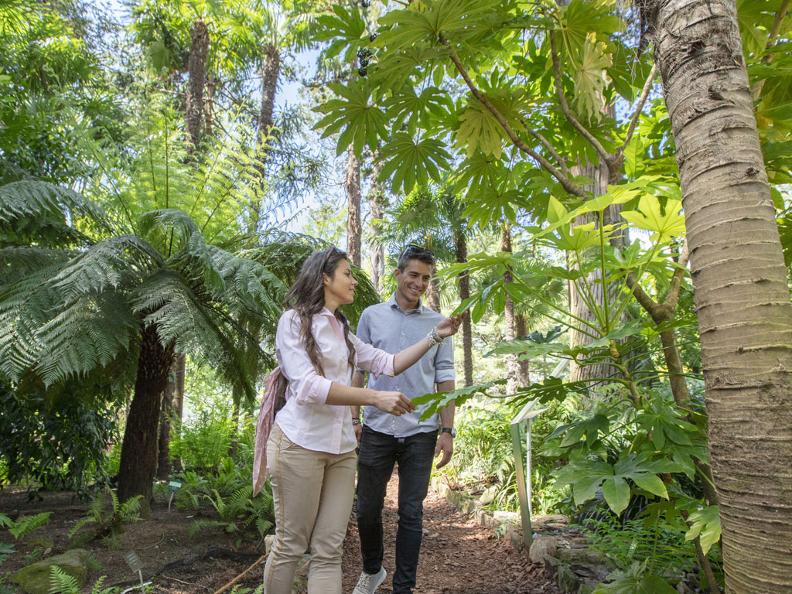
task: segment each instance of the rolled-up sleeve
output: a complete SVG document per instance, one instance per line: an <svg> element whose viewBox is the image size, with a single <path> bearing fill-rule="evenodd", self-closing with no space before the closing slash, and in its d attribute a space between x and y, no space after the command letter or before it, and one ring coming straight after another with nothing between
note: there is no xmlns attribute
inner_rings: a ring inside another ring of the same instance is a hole
<svg viewBox="0 0 792 594"><path fill-rule="evenodd" d="M452 338L448 337L438 347L435 357L435 383L439 383L452 380L455 380L454 355L453 343Z"/></svg>
<svg viewBox="0 0 792 594"><path fill-rule="evenodd" d="M317 373L308 355L300 334L301 323L298 315L293 310L289 310L280 317L276 334L276 354L283 373L289 381L289 390L294 398L299 402L307 403L322 404L326 402L332 381Z"/></svg>
<svg viewBox="0 0 792 594"><path fill-rule="evenodd" d="M365 342L353 334L349 335L355 349L355 365L357 368L369 371L376 377L383 375L394 376L395 355L377 348Z"/></svg>

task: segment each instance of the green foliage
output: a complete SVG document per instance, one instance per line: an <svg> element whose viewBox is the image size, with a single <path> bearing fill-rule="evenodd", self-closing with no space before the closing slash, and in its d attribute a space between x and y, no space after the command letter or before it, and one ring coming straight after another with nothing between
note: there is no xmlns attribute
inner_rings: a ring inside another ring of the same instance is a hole
<svg viewBox="0 0 792 594"><path fill-rule="evenodd" d="M698 538L703 552L706 556L712 546L720 541L721 531L721 525L719 513L719 509L717 505L711 505L691 513L688 520L692 526L685 535L685 539L689 541Z"/></svg>
<svg viewBox="0 0 792 594"><path fill-rule="evenodd" d="M609 575L609 582L601 584L594 590L594 594L672 594L678 591L665 580L659 576L646 572L646 562L634 561L627 570L618 570Z"/></svg>
<svg viewBox="0 0 792 594"><path fill-rule="evenodd" d="M4 514L0 514L0 527L6 527L15 540L23 540L31 533L48 524L52 516L52 512L43 512L30 516L23 516L14 521Z"/></svg>
<svg viewBox="0 0 792 594"><path fill-rule="evenodd" d="M119 502L116 492L108 488L93 500L86 516L77 521L68 534L70 540L89 541L103 537L116 537L123 529L123 525L139 521L142 502L142 496L131 497L123 503ZM89 525L94 525L91 534L81 533L82 529Z"/></svg>
<svg viewBox="0 0 792 594"><path fill-rule="evenodd" d="M252 486L245 485L224 498L217 490L212 490L211 495L205 495L206 501L210 503L219 518L218 520L196 520L191 527L191 533L195 534L203 530L214 528L220 528L228 534L238 535L240 539L246 531L254 531L261 541L274 527L274 512L271 491L265 488L257 497L252 497Z"/></svg>

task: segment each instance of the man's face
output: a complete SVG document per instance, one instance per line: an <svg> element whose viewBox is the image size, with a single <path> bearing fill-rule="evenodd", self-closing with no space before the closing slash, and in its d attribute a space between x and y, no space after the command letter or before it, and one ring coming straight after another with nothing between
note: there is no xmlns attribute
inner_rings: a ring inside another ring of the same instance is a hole
<svg viewBox="0 0 792 594"><path fill-rule="evenodd" d="M404 299L410 302L415 302L422 297L428 288L433 271L433 266L416 259L409 260L403 271L396 269L395 274L397 282L397 289Z"/></svg>

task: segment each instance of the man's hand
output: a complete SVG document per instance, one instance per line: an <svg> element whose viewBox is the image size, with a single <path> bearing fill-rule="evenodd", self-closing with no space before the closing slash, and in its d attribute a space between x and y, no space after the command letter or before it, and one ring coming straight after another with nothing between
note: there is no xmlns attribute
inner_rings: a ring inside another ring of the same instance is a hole
<svg viewBox="0 0 792 594"><path fill-rule="evenodd" d="M358 445L361 443L363 427L361 423L357 423L359 424L353 424L353 427L355 435Z"/></svg>
<svg viewBox="0 0 792 594"><path fill-rule="evenodd" d="M436 331L441 338L446 338L455 334L457 331L462 321L462 315L446 318L436 326Z"/></svg>
<svg viewBox="0 0 792 594"><path fill-rule="evenodd" d="M453 452L453 438L449 433L443 432L438 437L435 450L435 458L442 453L442 457L436 466L436 470L445 466L451 459Z"/></svg>

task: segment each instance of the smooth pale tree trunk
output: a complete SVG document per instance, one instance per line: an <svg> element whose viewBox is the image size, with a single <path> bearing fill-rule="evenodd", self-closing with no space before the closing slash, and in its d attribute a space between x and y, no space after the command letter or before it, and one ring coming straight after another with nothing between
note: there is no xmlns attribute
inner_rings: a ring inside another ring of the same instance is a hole
<svg viewBox="0 0 792 594"><path fill-rule="evenodd" d="M462 327L463 355L463 365L465 386L470 386L473 382L472 326L469 312L467 311L463 314ZM467 248L467 241L464 228L457 228L454 232L454 240L456 263L463 263L467 262L468 251ZM458 286L460 302L464 301L470 297L470 280L466 271L458 276Z"/></svg>
<svg viewBox="0 0 792 594"><path fill-rule="evenodd" d="M382 283L385 272L385 256L384 245L380 239L382 231L382 222L387 204L383 183L378 179L382 167L382 163L378 153L374 153L373 158L371 180L371 187L368 198L371 217L370 225L372 241L370 246L371 252L372 280L374 286L379 293L382 289Z"/></svg>
<svg viewBox="0 0 792 594"><path fill-rule="evenodd" d="M157 466L158 444L158 428L162 397L166 387L169 372L173 359L172 347L164 347L160 342L156 329L152 324L142 329L142 335L134 393L127 418L122 445L119 473L118 496L122 502L134 496L143 495L142 504L147 508L152 495L153 481Z"/></svg>
<svg viewBox="0 0 792 594"><path fill-rule="evenodd" d="M720 506L726 590L737 593L779 593L792 591L792 308L775 215L757 132L733 0L669 0L646 2L643 11L654 33L655 59L660 71L677 151L702 348L711 459Z"/></svg>
<svg viewBox="0 0 792 594"><path fill-rule="evenodd" d="M528 360L520 360L515 354L507 357L507 394L513 394L519 386L527 386L530 382ZM511 297L507 292L505 303L504 314L506 326L506 337L509 341L526 335L526 326L524 317L519 313L515 311L515 307ZM501 232L501 251L511 254L513 250L511 232L509 225L504 223ZM504 274L504 283L508 284L513 282L513 272L508 268Z"/></svg>
<svg viewBox="0 0 792 594"><path fill-rule="evenodd" d="M345 189L348 201L347 240L347 252L351 262L358 267L361 265L361 236L362 232L361 219L361 190L360 163L350 145L347 155L347 167L345 181Z"/></svg>
<svg viewBox="0 0 792 594"><path fill-rule="evenodd" d="M207 67L209 40L208 29L205 23L200 20L195 23L191 32L191 47L188 62L188 89L186 99L186 121L192 150L199 146L202 135L204 119L204 95L207 77Z"/></svg>

